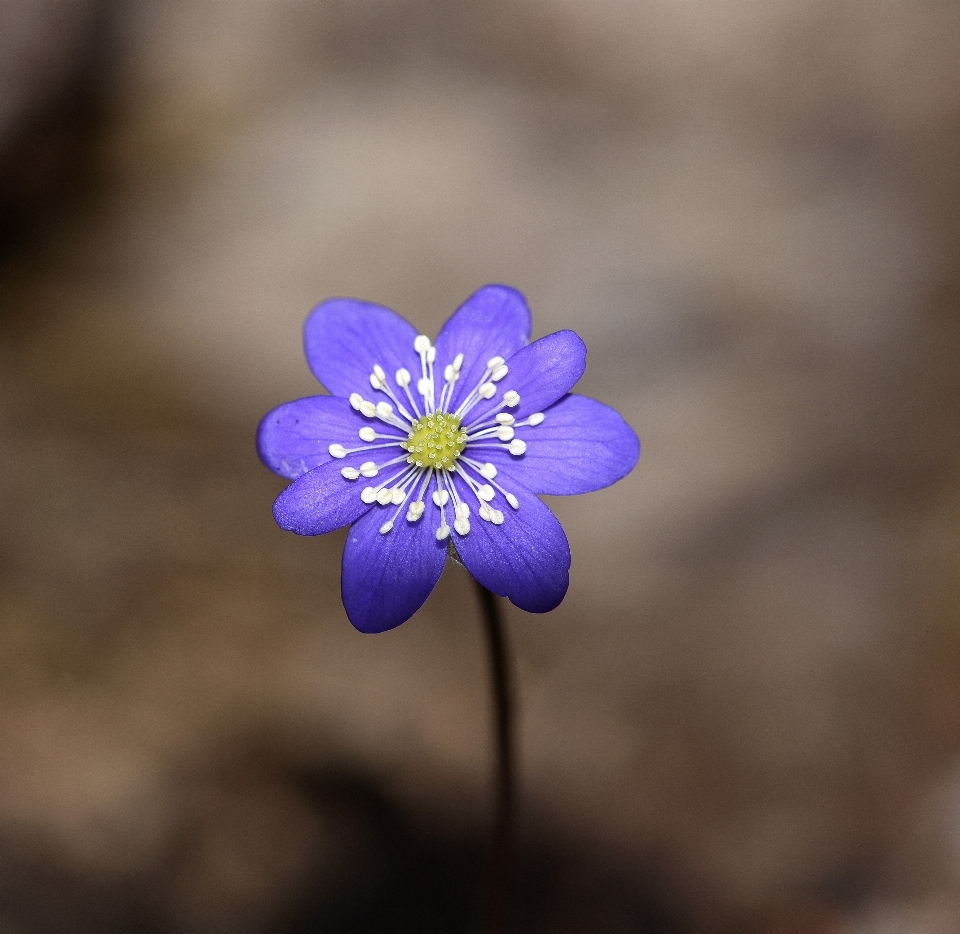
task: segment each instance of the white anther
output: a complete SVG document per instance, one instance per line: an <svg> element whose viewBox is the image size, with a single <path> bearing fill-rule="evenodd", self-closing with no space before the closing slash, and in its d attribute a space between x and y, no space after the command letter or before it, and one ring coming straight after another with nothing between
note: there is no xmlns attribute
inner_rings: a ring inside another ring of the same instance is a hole
<svg viewBox="0 0 960 934"><path fill-rule="evenodd" d="M543 413L534 413L527 418L527 423L532 426L536 426L542 423L545 417Z"/></svg>
<svg viewBox="0 0 960 934"><path fill-rule="evenodd" d="M446 365L444 372L444 377L446 382L456 382L459 377L459 370L452 365Z"/></svg>
<svg viewBox="0 0 960 934"><path fill-rule="evenodd" d="M386 534L392 530L394 526L394 522L391 520L389 520L381 526L379 530L380 534Z"/></svg>
<svg viewBox="0 0 960 934"><path fill-rule="evenodd" d="M366 442L373 442L376 438L376 432L374 428L367 426L360 429L358 433L360 439Z"/></svg>
<svg viewBox="0 0 960 934"><path fill-rule="evenodd" d="M377 492L373 487L368 486L364 488L361 494L361 499L364 503L371 504L376 500Z"/></svg>
<svg viewBox="0 0 960 934"><path fill-rule="evenodd" d="M469 518L470 514L470 508L468 504L464 502L460 502L456 507L455 511L457 518L464 519Z"/></svg>
<svg viewBox="0 0 960 934"><path fill-rule="evenodd" d="M381 505L386 505L392 501L392 490L388 488L381 488L376 495L376 501Z"/></svg>
<svg viewBox="0 0 960 934"><path fill-rule="evenodd" d="M515 438L510 443L508 449L511 454L517 456L522 455L526 450L526 444L522 439Z"/></svg>
<svg viewBox="0 0 960 934"><path fill-rule="evenodd" d="M405 368L401 368L396 371L395 378L396 382L401 388L405 388L410 384L411 378L410 372Z"/></svg>
<svg viewBox="0 0 960 934"><path fill-rule="evenodd" d="M386 375L384 370L379 364L375 364L373 368L374 373L380 381L385 382L386 380Z"/></svg>
<svg viewBox="0 0 960 934"><path fill-rule="evenodd" d="M344 467L341 471L342 476L346 479L351 480L357 479L360 475L360 471L355 468L351 467Z"/></svg>
<svg viewBox="0 0 960 934"><path fill-rule="evenodd" d="M438 507L446 505L449 500L449 493L445 490L434 490L432 496L434 502Z"/></svg>
<svg viewBox="0 0 960 934"><path fill-rule="evenodd" d="M491 501L494 498L495 494L493 487L488 484L485 484L478 487L477 494L481 499L487 502Z"/></svg>
<svg viewBox="0 0 960 934"><path fill-rule="evenodd" d="M508 367L504 364L500 364L493 372L490 377L491 381L497 382L503 379L508 374Z"/></svg>
<svg viewBox="0 0 960 934"><path fill-rule="evenodd" d="M468 518L457 518L454 523L454 528L460 536L466 536L470 530L470 523Z"/></svg>
<svg viewBox="0 0 960 934"><path fill-rule="evenodd" d="M504 495L511 507L516 510L519 509L519 502L517 498L514 494L505 491Z"/></svg>
<svg viewBox="0 0 960 934"><path fill-rule="evenodd" d="M431 381L427 378L419 378L417 385L417 390L420 395L426 397L429 395L431 387Z"/></svg>
<svg viewBox="0 0 960 934"><path fill-rule="evenodd" d="M444 523L437 529L436 534L436 538L440 541L445 540L449 536L450 532L450 527Z"/></svg>
<svg viewBox="0 0 960 934"><path fill-rule="evenodd" d="M393 413L393 407L387 401L379 401L376 406L376 414L383 419L388 419Z"/></svg>
<svg viewBox="0 0 960 934"><path fill-rule="evenodd" d="M479 469L479 473L487 479L492 479L496 477L498 472L496 466L489 462L482 465Z"/></svg>
<svg viewBox="0 0 960 934"><path fill-rule="evenodd" d="M338 459L345 457L347 452L343 445L338 443L335 443L328 446L328 451L331 456Z"/></svg>
<svg viewBox="0 0 960 934"><path fill-rule="evenodd" d="M463 363L464 359L463 353L458 353L453 362L453 367L455 371L459 373Z"/></svg>
<svg viewBox="0 0 960 934"><path fill-rule="evenodd" d="M508 390L504 395L504 404L509 407L513 408L520 404L520 395L514 390Z"/></svg>
<svg viewBox="0 0 960 934"><path fill-rule="evenodd" d="M426 355L426 359L428 364L434 364L436 357L436 346L430 346L427 351Z"/></svg>
<svg viewBox="0 0 960 934"><path fill-rule="evenodd" d="M418 500L411 503L408 509L406 517L408 521L414 522L420 519L423 514L426 505L421 501Z"/></svg>
<svg viewBox="0 0 960 934"><path fill-rule="evenodd" d="M360 409L361 414L367 417L374 417L376 414L376 406L370 401L365 400L361 402Z"/></svg>
<svg viewBox="0 0 960 934"><path fill-rule="evenodd" d="M512 440L516 431L509 425L501 425L497 430L497 436L500 441L506 442Z"/></svg>
<svg viewBox="0 0 960 934"><path fill-rule="evenodd" d="M507 413L501 413L503 412L497 414L495 418L498 423L502 425L513 425L515 421L514 416Z"/></svg>
<svg viewBox="0 0 960 934"><path fill-rule="evenodd" d="M490 521L495 525L499 525L503 524L504 520L504 514L500 510L494 509L490 509Z"/></svg>
<svg viewBox="0 0 960 934"><path fill-rule="evenodd" d="M385 381L379 378L376 373L371 373L369 377L369 381L371 386L374 390L379 390L383 389L385 385Z"/></svg>
<svg viewBox="0 0 960 934"><path fill-rule="evenodd" d="M491 521L491 516L492 510L486 503L482 503L480 506L478 511L481 518L487 521Z"/></svg>
<svg viewBox="0 0 960 934"><path fill-rule="evenodd" d="M425 335L422 334L417 336L414 342L414 349L419 354L425 353L430 348L430 339Z"/></svg>
<svg viewBox="0 0 960 934"><path fill-rule="evenodd" d="M349 400L352 408L359 411L362 401L363 401L362 396L358 393L355 392L350 395Z"/></svg>
<svg viewBox="0 0 960 934"><path fill-rule="evenodd" d="M495 356L487 361L487 369L492 371L504 363L504 358L501 356Z"/></svg>
<svg viewBox="0 0 960 934"><path fill-rule="evenodd" d="M398 486L394 488L393 487L391 499L394 505L401 505L406 497L405 490Z"/></svg>
<svg viewBox="0 0 960 934"><path fill-rule="evenodd" d="M366 478L372 478L378 474L378 467L373 461L369 461L362 464L359 469L359 473Z"/></svg>
<svg viewBox="0 0 960 934"><path fill-rule="evenodd" d="M493 383L488 382L481 385L477 391L479 396L484 399L490 399L496 394L496 388Z"/></svg>

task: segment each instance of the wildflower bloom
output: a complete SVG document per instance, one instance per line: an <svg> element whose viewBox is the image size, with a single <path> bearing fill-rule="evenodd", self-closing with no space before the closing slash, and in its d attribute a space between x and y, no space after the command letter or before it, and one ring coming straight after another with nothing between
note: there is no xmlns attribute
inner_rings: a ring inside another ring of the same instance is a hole
<svg viewBox="0 0 960 934"><path fill-rule="evenodd" d="M569 393L585 369L586 346L573 331L558 331L530 344L530 314L522 294L506 286L490 285L470 297L445 324L434 344L389 308L355 300L333 299L320 304L307 319L304 334L306 357L315 376L332 394L308 397L279 406L262 420L258 434L259 456L271 470L294 481L276 500L273 513L281 528L309 536L351 525L343 554L342 597L349 619L362 632L382 632L403 623L424 603L440 577L450 543L470 573L485 587L533 613L556 608L567 590L571 555L562 526L537 494L578 494L606 487L629 473L639 456L639 441L616 411L592 399Z"/></svg>

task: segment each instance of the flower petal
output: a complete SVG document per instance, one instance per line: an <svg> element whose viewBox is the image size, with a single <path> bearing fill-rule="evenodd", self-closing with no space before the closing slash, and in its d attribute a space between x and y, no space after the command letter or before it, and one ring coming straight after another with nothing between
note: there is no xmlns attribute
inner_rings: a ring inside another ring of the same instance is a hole
<svg viewBox="0 0 960 934"><path fill-rule="evenodd" d="M372 508L361 500L361 490L370 482L361 478L347 481L340 472L345 465L357 467L371 456L366 452L360 452L341 459L331 460L299 477L278 496L273 509L275 519L281 528L303 535L318 535L333 531L349 524Z"/></svg>
<svg viewBox="0 0 960 934"><path fill-rule="evenodd" d="M470 393L484 375L487 361L496 356L507 358L530 342L531 316L524 296L517 290L501 285L489 285L482 288L464 302L446 322L436 340L437 354L436 378L438 398L443 385L444 368L461 352L464 356L464 363L453 396L452 410Z"/></svg>
<svg viewBox="0 0 960 934"><path fill-rule="evenodd" d="M569 394L546 410L541 425L516 427L516 436L527 444L525 453L518 457L501 448L477 449L476 459L493 463L504 477L516 478L536 494L568 495L591 492L613 484L632 470L639 456L640 443L632 429L615 410L595 400L575 394ZM509 491L510 483L502 479L502 483Z"/></svg>
<svg viewBox="0 0 960 934"><path fill-rule="evenodd" d="M435 525L425 522L425 517L414 523L408 522L401 511L392 530L384 535L379 531L384 522L390 519L397 507L376 507L352 526L348 535L342 562L342 598L348 617L357 629L365 633L379 633L395 627L406 621L422 606L440 578L446 557L447 542L436 540Z"/></svg>
<svg viewBox="0 0 960 934"><path fill-rule="evenodd" d="M519 350L507 360L509 373L497 386L497 394L489 401L475 407L467 417L468 424L480 420L487 411L499 405L505 393L512 389L520 395L519 407L505 409L519 419L526 415L542 411L568 393L585 371L586 346L578 335L570 330L563 330L546 336Z"/></svg>
<svg viewBox="0 0 960 934"><path fill-rule="evenodd" d="M341 298L326 301L317 306L309 316L304 327L305 353L312 372L332 395L347 396L357 391L369 399L372 393L369 378L375 364L382 366L391 381L398 368L405 367L415 374L419 372L419 359L412 347L418 331L394 311L376 304Z"/></svg>
<svg viewBox="0 0 960 934"><path fill-rule="evenodd" d="M347 400L337 396L312 396L293 401L277 407L263 418L258 429L257 446L259 455L264 464L277 474L293 479L332 459L328 451L330 444L339 443L349 448L358 444L358 430L372 422L351 408Z"/></svg>
<svg viewBox="0 0 960 934"><path fill-rule="evenodd" d="M470 532L465 536L454 535L454 543L463 562L475 579L492 592L507 597L517 606L530 612L546 612L555 608L562 600L568 587L571 556L566 536L559 522L546 505L531 492L515 481L511 483L511 491L519 501L519 510L512 509L498 493L491 505L503 511L503 525L495 525L479 517L475 498L459 477L455 480L461 497L471 504Z"/></svg>

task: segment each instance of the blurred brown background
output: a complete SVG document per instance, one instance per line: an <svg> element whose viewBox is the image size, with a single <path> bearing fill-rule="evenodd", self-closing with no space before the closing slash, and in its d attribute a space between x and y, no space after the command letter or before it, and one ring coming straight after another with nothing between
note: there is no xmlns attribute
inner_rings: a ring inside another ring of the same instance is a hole
<svg viewBox="0 0 960 934"><path fill-rule="evenodd" d="M960 927L960 4L940 0L1 0L0 11L0 923L1 934L473 931L490 806L485 664L470 581L452 565L422 612L394 633L364 638L348 624L338 598L342 534L306 540L278 531L269 510L283 484L256 461L256 422L273 405L317 390L301 354L300 325L315 302L342 293L391 305L430 334L480 284L502 281L522 289L534 310L535 335L574 327L591 348L581 390L619 408L641 436L644 453L633 475L601 494L550 502L566 526L574 557L570 594L544 618L508 611L521 692L524 864L518 931L946 934Z"/></svg>

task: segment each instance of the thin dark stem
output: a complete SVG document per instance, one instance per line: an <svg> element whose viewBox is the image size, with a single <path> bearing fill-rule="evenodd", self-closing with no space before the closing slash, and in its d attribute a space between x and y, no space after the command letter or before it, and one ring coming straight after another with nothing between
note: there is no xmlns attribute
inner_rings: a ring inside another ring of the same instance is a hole
<svg viewBox="0 0 960 934"><path fill-rule="evenodd" d="M496 783L496 808L487 905L487 931L491 934L509 934L515 857L514 789L515 779L514 741L514 707L507 648L502 616L497 597L477 582L489 654L491 681L495 717Z"/></svg>

